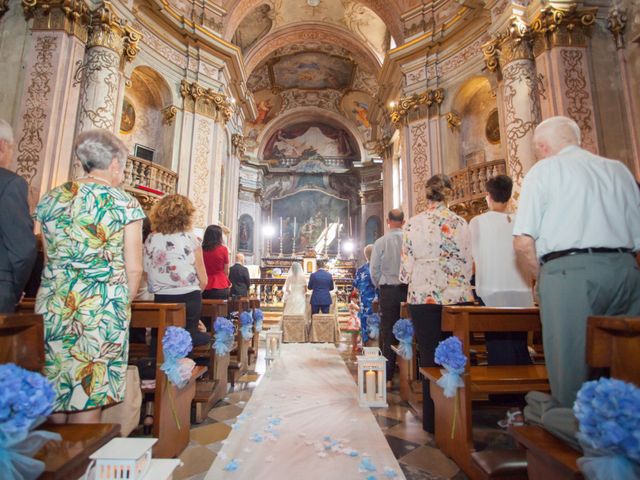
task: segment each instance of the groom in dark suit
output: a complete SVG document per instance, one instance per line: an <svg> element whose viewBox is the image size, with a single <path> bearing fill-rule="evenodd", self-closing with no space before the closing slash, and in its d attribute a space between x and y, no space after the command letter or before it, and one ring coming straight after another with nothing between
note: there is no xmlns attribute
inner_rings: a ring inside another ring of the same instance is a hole
<svg viewBox="0 0 640 480"><path fill-rule="evenodd" d="M334 289L334 285L332 275L324 268L325 264L325 260L317 260L317 271L310 275L308 287L312 292L310 303L312 310L312 315L321 312L328 315L332 302L330 291Z"/></svg>

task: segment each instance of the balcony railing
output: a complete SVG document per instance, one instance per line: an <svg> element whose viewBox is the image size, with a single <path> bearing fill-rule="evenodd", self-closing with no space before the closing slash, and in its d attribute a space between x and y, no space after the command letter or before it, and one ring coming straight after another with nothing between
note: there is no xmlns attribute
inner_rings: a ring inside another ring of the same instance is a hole
<svg viewBox="0 0 640 480"><path fill-rule="evenodd" d="M487 207L484 197L486 196L485 183L488 179L492 178L498 175L506 173L506 163L504 159L472 165L457 171L449 175L453 184L453 196L450 203L450 208L454 211L468 220L476 215L485 212Z"/></svg>
<svg viewBox="0 0 640 480"><path fill-rule="evenodd" d="M129 156L126 164L125 173L125 184L130 187L144 187L153 190L149 193L172 194L176 192L177 184L177 174L171 170L146 160L133 156Z"/></svg>

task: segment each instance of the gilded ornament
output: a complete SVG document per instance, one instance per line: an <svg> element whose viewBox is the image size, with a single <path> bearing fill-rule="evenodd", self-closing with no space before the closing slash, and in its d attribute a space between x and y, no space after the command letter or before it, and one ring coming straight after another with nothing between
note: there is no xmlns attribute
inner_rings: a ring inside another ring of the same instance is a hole
<svg viewBox="0 0 640 480"><path fill-rule="evenodd" d="M175 105L170 105L162 110L164 124L171 125L177 114L178 110L178 109Z"/></svg>
<svg viewBox="0 0 640 480"><path fill-rule="evenodd" d="M445 118L447 122L448 126L451 130L456 130L461 124L461 120L460 116L456 113L452 111L445 115Z"/></svg>
<svg viewBox="0 0 640 480"><path fill-rule="evenodd" d="M607 24L608 28L611 32L613 34L616 46L616 49L620 49L624 48L624 36L623 34L626 26L627 18L626 12L624 10L620 10L616 7L611 9L607 18Z"/></svg>
<svg viewBox="0 0 640 480"><path fill-rule="evenodd" d="M242 157L244 155L246 148L244 140L244 136L240 134L232 134L231 140L232 146L234 150L238 157Z"/></svg>
<svg viewBox="0 0 640 480"><path fill-rule="evenodd" d="M28 19L33 18L32 30L62 30L71 35L75 36L82 41L86 43L88 36L88 28L90 15L87 6L83 0L23 0L22 3L25 16ZM8 0L0 0L0 3L8 4Z"/></svg>
<svg viewBox="0 0 640 480"><path fill-rule="evenodd" d="M441 87L437 89L429 89L424 92L401 98L396 106L391 109L390 116L390 120L397 128L400 122L407 116L410 111L418 109L422 105L429 107L435 102L438 106L443 102L445 93Z"/></svg>
<svg viewBox="0 0 640 480"><path fill-rule="evenodd" d="M185 101L184 109L215 119L221 117L225 123L231 119L235 111L235 105L223 94L212 89L206 89L196 82L190 83L186 80L182 80L180 88L180 92Z"/></svg>
<svg viewBox="0 0 640 480"><path fill-rule="evenodd" d="M103 47L114 51L120 55L123 48L123 38L125 34L125 21L116 14L111 3L105 1L100 7L91 13L90 29L87 47Z"/></svg>
<svg viewBox="0 0 640 480"><path fill-rule="evenodd" d="M126 61L133 61L140 50L138 43L142 38L142 34L129 25L126 25L123 40L123 56Z"/></svg>
<svg viewBox="0 0 640 480"><path fill-rule="evenodd" d="M534 52L536 56L554 47L563 46L586 47L586 37L589 33L591 27L596 20L597 7L579 8L574 4L564 8L559 8L548 6L542 9L531 25L534 36Z"/></svg>

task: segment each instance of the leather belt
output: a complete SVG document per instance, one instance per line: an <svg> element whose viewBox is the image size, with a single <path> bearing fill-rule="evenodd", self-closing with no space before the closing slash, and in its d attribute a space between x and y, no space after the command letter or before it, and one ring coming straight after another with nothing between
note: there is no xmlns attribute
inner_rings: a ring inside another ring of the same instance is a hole
<svg viewBox="0 0 640 480"><path fill-rule="evenodd" d="M610 248L597 247L593 248L570 249L554 252L549 253L541 257L540 262L542 265L552 260L566 256L581 254L594 253L632 253L632 249L626 248Z"/></svg>

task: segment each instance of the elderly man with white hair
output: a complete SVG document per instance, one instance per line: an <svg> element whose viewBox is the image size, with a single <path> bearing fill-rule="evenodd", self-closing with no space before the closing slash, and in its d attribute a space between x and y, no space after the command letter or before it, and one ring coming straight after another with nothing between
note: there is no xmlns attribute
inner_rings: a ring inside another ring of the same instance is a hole
<svg viewBox="0 0 640 480"><path fill-rule="evenodd" d="M20 299L36 258L37 249L35 237L33 233L33 224L29 212L27 183L23 178L8 169L12 159L14 148L14 140L12 128L5 120L0 119L0 313L12 313Z"/></svg>
<svg viewBox="0 0 640 480"><path fill-rule="evenodd" d="M518 214L513 231L516 254L534 278L538 278L538 286L546 363L553 397L560 407L572 407L578 391L588 376L585 354L587 316L593 315L640 315L640 272L633 253L640 250L640 192L633 176L624 164L595 155L581 148L580 129L574 121L565 117L553 117L542 122L535 130L533 141L538 161L527 174L522 185Z"/></svg>

